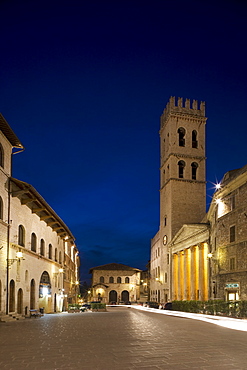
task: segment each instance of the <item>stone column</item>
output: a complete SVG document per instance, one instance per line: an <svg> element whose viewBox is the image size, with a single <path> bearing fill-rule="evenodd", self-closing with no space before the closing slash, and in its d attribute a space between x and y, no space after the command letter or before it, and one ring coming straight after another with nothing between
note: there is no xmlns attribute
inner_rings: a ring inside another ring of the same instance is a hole
<svg viewBox="0 0 247 370"><path fill-rule="evenodd" d="M190 298L191 300L195 300L196 299L195 290L195 247L193 246L191 247L190 248L191 257L190 272L190 291Z"/></svg>
<svg viewBox="0 0 247 370"><path fill-rule="evenodd" d="M178 300L178 256L175 252L173 255L173 277L172 281L173 287L173 295L172 299L174 300Z"/></svg>
<svg viewBox="0 0 247 370"><path fill-rule="evenodd" d="M184 259L184 299L186 300L190 300L191 298L190 294L191 280L191 252L190 248L189 248L185 250Z"/></svg>
<svg viewBox="0 0 247 370"><path fill-rule="evenodd" d="M198 248L199 252L199 300L203 301L204 300L205 292L205 284L204 277L205 273L204 256L204 244L202 243L200 243Z"/></svg>
<svg viewBox="0 0 247 370"><path fill-rule="evenodd" d="M184 299L184 251L180 251L182 252L179 252L179 283L178 281L179 287L179 299L182 300Z"/></svg>

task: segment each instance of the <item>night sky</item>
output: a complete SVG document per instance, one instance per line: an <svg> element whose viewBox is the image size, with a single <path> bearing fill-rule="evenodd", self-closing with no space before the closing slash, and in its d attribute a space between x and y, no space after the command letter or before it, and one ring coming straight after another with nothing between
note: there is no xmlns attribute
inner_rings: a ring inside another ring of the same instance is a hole
<svg viewBox="0 0 247 370"><path fill-rule="evenodd" d="M26 149L13 157L13 176L32 184L69 227L75 237L81 258L81 282L88 278L88 268L107 263L116 262L144 269L149 259L150 240L159 230L159 120L170 95L206 101L207 129L207 205L211 201L213 183L221 180L225 172L244 166L247 162L246 128L247 124L247 1L156 1L117 0L113 1L0 0L0 27L0 110Z"/></svg>

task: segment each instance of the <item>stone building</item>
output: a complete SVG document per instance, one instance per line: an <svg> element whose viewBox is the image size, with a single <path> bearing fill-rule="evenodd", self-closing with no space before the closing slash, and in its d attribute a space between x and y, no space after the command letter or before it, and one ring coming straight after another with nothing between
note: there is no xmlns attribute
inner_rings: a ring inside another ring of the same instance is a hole
<svg viewBox="0 0 247 370"><path fill-rule="evenodd" d="M12 177L12 155L23 150L23 146L2 115L0 115L0 314L9 313L28 314L30 309L37 309L44 308L46 313L61 311L67 307L68 303L75 303L77 296L77 288L79 262L78 251L74 243L75 239L70 230L38 192L29 184Z"/></svg>
<svg viewBox="0 0 247 370"><path fill-rule="evenodd" d="M211 271L210 284L210 297L230 300L247 300L247 164L242 168L227 172L214 195L207 216L210 223L210 249L209 262Z"/></svg>
<svg viewBox="0 0 247 370"><path fill-rule="evenodd" d="M159 230L151 242L150 289L151 299L161 302L166 302L172 298L170 288L172 283L171 278L172 273L171 264L171 242L176 234L184 224L200 222L205 215L205 201L206 193L205 170L205 125L206 121L205 112L205 105L202 101L199 107L196 99L192 102L187 98L184 104L182 98L178 98L177 103L175 97L171 97L161 117L160 126L160 154L161 159L160 170L160 223Z"/></svg>
<svg viewBox="0 0 247 370"><path fill-rule="evenodd" d="M94 267L89 270L92 275L92 281L91 300L100 301L107 304L111 302L121 303L140 301L140 290L141 270L127 266L127 265L115 263L111 263L105 265Z"/></svg>
<svg viewBox="0 0 247 370"><path fill-rule="evenodd" d="M150 282L151 300L161 302L169 300L200 300L204 301L209 299L242 300L247 300L247 165L240 169L230 171L226 173L221 183L217 187L207 215L205 209L205 105L201 102L199 110L196 101L191 104L187 98L184 106L181 98L175 103L175 98L171 98L161 118L161 166L160 213L160 226L159 231L151 241L151 277Z"/></svg>

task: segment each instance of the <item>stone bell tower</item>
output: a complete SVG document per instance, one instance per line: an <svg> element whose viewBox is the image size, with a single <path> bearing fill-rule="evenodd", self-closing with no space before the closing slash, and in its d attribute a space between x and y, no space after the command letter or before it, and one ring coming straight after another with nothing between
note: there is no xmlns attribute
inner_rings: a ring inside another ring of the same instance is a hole
<svg viewBox="0 0 247 370"><path fill-rule="evenodd" d="M171 97L161 117L160 134L160 152L161 156L160 175L160 225L159 230L151 242L151 251L150 266L151 276L150 283L151 299L160 302L165 302L171 298L172 268L171 240L184 224L193 223L200 223L205 216L206 208L205 156L205 125L206 121L205 112L205 104L201 102L199 108L196 100L191 101L187 98L184 104L182 98Z"/></svg>
<svg viewBox="0 0 247 370"><path fill-rule="evenodd" d="M184 105L182 98L178 98L176 103L175 97L171 97L161 117L160 136L161 165L160 168L160 237L165 245L170 242L173 237L184 224L201 222L206 213L206 192L205 169L205 125L206 121L205 112L205 103L201 102L199 108L196 100L191 101L187 98Z"/></svg>

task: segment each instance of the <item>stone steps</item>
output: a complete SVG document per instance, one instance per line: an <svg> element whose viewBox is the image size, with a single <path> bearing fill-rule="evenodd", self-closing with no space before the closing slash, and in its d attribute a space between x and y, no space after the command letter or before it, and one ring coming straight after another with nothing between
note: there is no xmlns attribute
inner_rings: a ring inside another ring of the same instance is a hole
<svg viewBox="0 0 247 370"><path fill-rule="evenodd" d="M22 320L26 318L20 314L12 313L13 314L6 315L2 314L1 316L0 314L0 322L10 322L18 320Z"/></svg>

